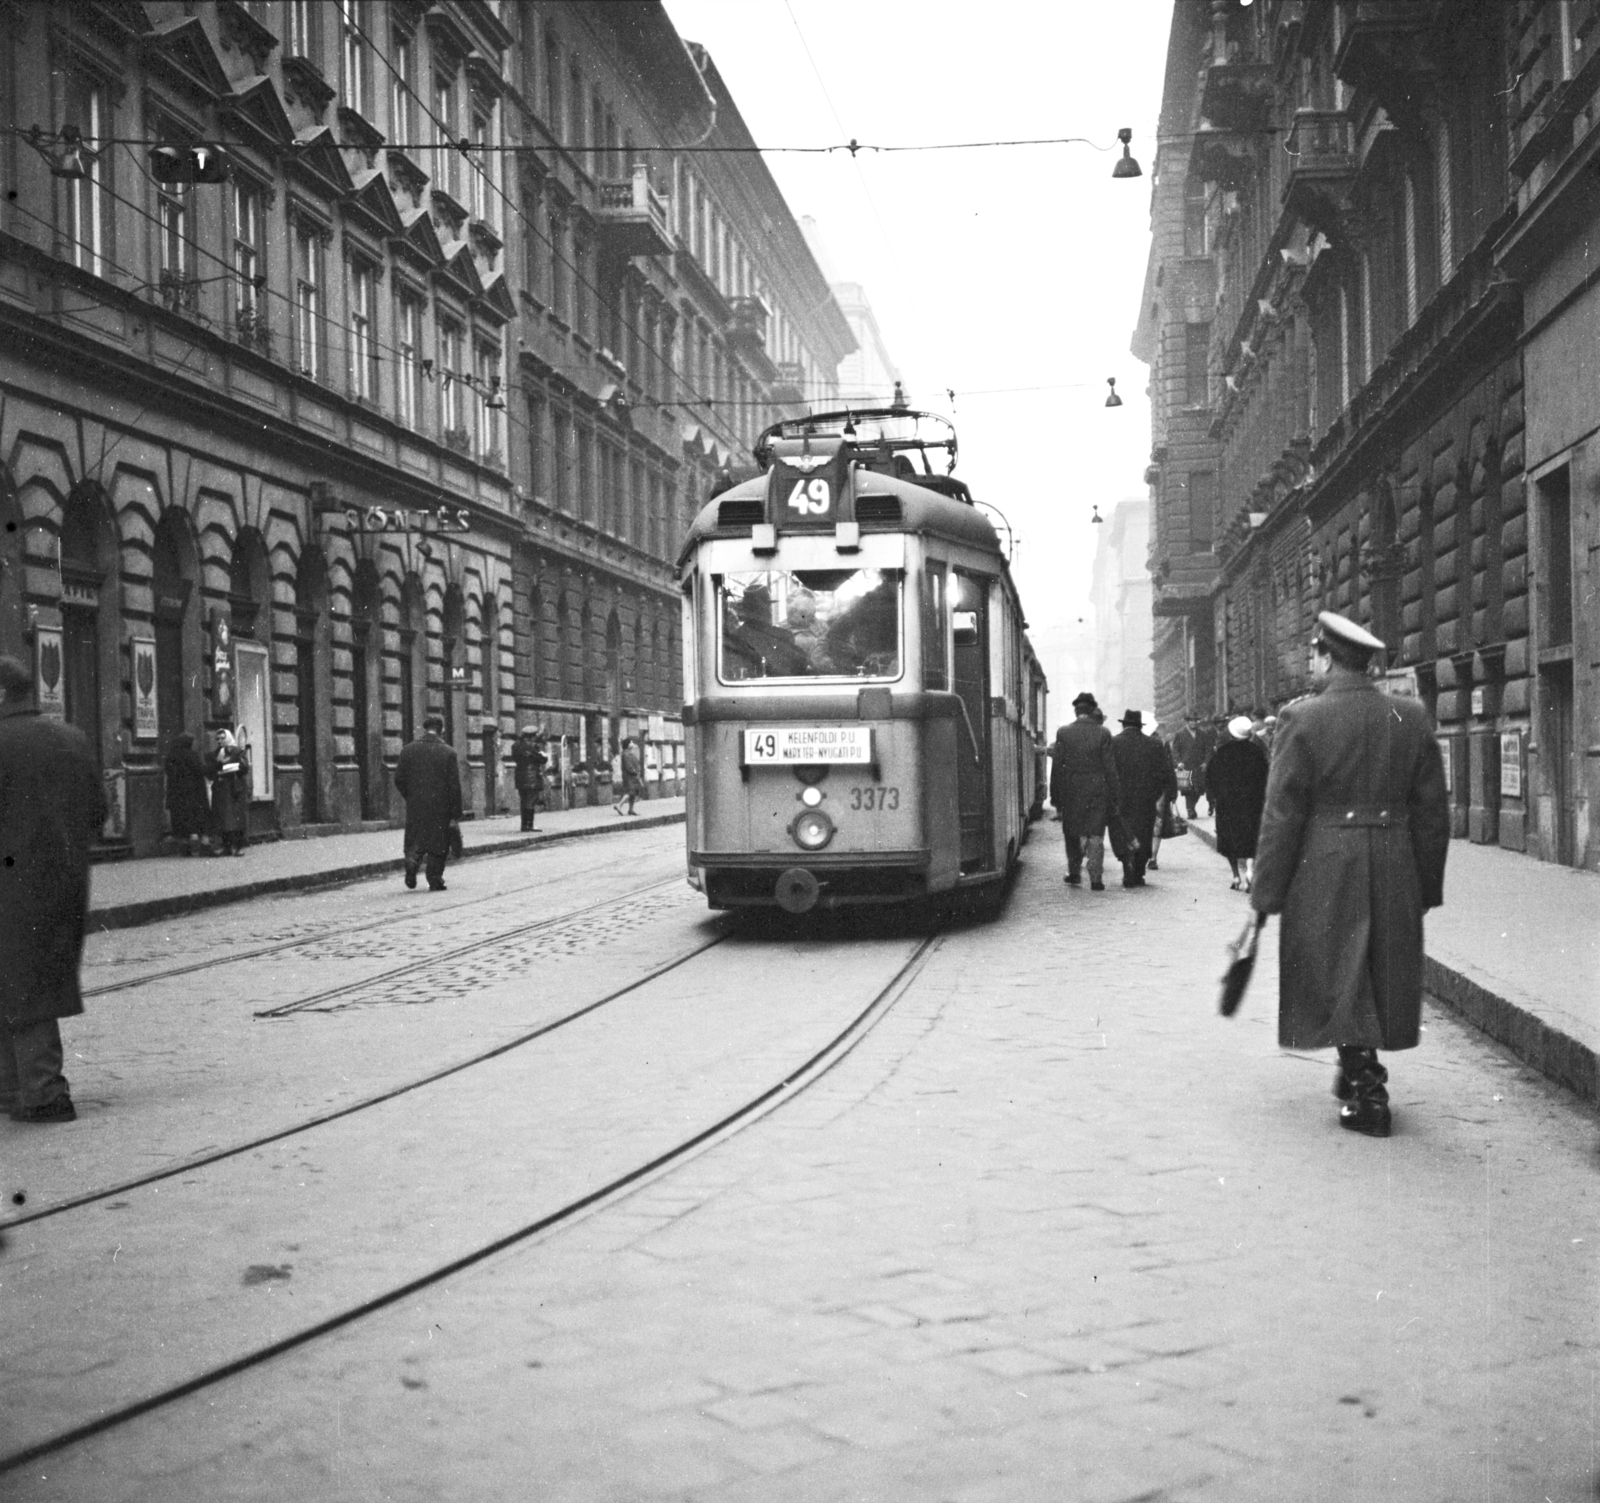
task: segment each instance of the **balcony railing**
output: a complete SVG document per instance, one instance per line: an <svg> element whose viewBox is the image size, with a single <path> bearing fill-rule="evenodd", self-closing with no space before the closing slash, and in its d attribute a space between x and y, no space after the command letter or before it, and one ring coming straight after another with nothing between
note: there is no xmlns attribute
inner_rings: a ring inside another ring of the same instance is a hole
<svg viewBox="0 0 1600 1503"><path fill-rule="evenodd" d="M732 348L751 354L765 354L769 315L769 311L760 298L747 296L730 299L731 314L727 327L727 339Z"/></svg>
<svg viewBox="0 0 1600 1503"><path fill-rule="evenodd" d="M597 216L601 235L618 254L631 257L667 254L672 248L669 200L652 187L648 167L641 164L625 179L600 181Z"/></svg>
<svg viewBox="0 0 1600 1503"><path fill-rule="evenodd" d="M160 272L158 286L160 297L165 306L171 310L193 315L198 312L198 299L199 279L171 270L164 269Z"/></svg>
<svg viewBox="0 0 1600 1503"><path fill-rule="evenodd" d="M1215 128L1246 133L1258 131L1266 126L1272 103L1273 87L1273 69L1270 63L1229 61L1213 63L1205 69L1200 104L1200 114Z"/></svg>
<svg viewBox="0 0 1600 1503"><path fill-rule="evenodd" d="M237 342L264 355L271 356L271 332L264 309L245 306L237 309L234 328Z"/></svg>
<svg viewBox="0 0 1600 1503"><path fill-rule="evenodd" d="M1285 146L1289 165L1283 193L1284 206L1333 239L1340 239L1338 222L1343 215L1357 171L1353 126L1349 117L1342 111L1299 110L1294 116Z"/></svg>
<svg viewBox="0 0 1600 1503"><path fill-rule="evenodd" d="M782 362L777 365L777 377L771 389L771 401L780 404L800 404L806 402L804 368L800 363Z"/></svg>

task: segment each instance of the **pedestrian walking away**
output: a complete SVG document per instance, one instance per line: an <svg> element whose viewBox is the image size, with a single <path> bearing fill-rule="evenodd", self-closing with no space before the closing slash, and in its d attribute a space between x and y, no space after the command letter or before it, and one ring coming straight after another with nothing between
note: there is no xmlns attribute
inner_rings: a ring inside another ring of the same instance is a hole
<svg viewBox="0 0 1600 1503"><path fill-rule="evenodd" d="M0 957L0 1101L13 1120L36 1125L74 1121L76 1113L66 1076L59 1019L83 1013L79 974L89 896L89 846L108 812L98 764L87 738L77 728L41 716L32 702L33 678L27 666L13 657L0 657Z"/></svg>
<svg viewBox="0 0 1600 1503"><path fill-rule="evenodd" d="M1178 785L1183 797L1188 820L1197 818L1197 803L1203 784L1204 758L1201 754L1201 744L1197 723L1191 715L1172 737L1171 752L1175 764Z"/></svg>
<svg viewBox="0 0 1600 1503"><path fill-rule="evenodd" d="M1215 812L1217 849L1229 862L1233 889L1250 891L1252 883L1251 865L1257 853L1257 840L1270 767L1267 754L1252 736L1252 721L1242 714L1228 722L1228 739L1214 751L1207 764L1204 778L1208 798Z"/></svg>
<svg viewBox="0 0 1600 1503"><path fill-rule="evenodd" d="M1144 732L1142 712L1129 708L1120 721L1123 729L1112 741L1118 777L1120 818L1113 824L1114 849L1124 867L1123 886L1131 889L1145 885L1145 874L1153 829L1157 827L1159 800L1176 794L1175 775L1163 749Z"/></svg>
<svg viewBox="0 0 1600 1503"><path fill-rule="evenodd" d="M613 809L620 815L636 815L635 801L643 789L642 763L636 738L629 736L624 739L620 756L622 787L621 795Z"/></svg>
<svg viewBox="0 0 1600 1503"><path fill-rule="evenodd" d="M1065 883L1074 886L1081 885L1083 867L1087 866L1091 890L1103 891L1104 837L1109 820L1119 819L1120 786L1112 735L1095 719L1100 712L1093 693L1083 692L1073 700L1074 721L1058 729L1053 745L1050 789L1052 802L1060 812L1068 865Z"/></svg>
<svg viewBox="0 0 1600 1503"><path fill-rule="evenodd" d="M536 812L543 795L545 768L548 760L542 746L542 738L536 725L524 725L513 748L514 780L519 799L522 832L533 832L536 826Z"/></svg>
<svg viewBox="0 0 1600 1503"><path fill-rule="evenodd" d="M220 854L242 856L246 844L251 777L249 748L241 732L225 728L217 732L216 747L207 761L206 770L212 781L212 814L219 836Z"/></svg>
<svg viewBox="0 0 1600 1503"><path fill-rule="evenodd" d="M1260 915L1281 914L1279 1044L1292 1049L1337 1048L1339 1063L1335 1081L1342 1127L1372 1136L1387 1136L1392 1126L1386 1072L1376 1051L1410 1049L1419 1042L1423 968L1423 914L1443 903L1443 878L1449 843L1449 809L1441 757L1428 714L1416 700L1383 694L1366 674L1367 663L1384 644L1352 620L1324 611L1313 647L1313 671L1321 693L1283 708L1277 723L1251 902Z"/></svg>
<svg viewBox="0 0 1600 1503"><path fill-rule="evenodd" d="M458 840L463 807L459 764L454 750L442 740L443 716L430 712L424 719L424 735L402 748L394 775L395 786L407 803L404 837L404 880L407 888L416 888L419 867L424 869L430 891L445 890L444 872L454 836Z"/></svg>
<svg viewBox="0 0 1600 1503"><path fill-rule="evenodd" d="M181 843L186 856L193 856L204 850L211 829L211 814L204 763L196 749L193 734L180 733L174 737L164 764L166 807L169 813L171 838Z"/></svg>

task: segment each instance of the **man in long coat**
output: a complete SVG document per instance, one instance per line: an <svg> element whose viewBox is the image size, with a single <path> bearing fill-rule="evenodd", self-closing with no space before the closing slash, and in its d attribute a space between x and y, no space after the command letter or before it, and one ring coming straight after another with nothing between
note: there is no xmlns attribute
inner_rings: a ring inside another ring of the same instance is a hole
<svg viewBox="0 0 1600 1503"><path fill-rule="evenodd" d="M1318 696L1286 706L1279 720L1259 837L1251 904L1260 915L1281 914L1279 1043L1289 1049L1337 1047L1340 1062L1334 1090L1344 1103L1340 1125L1375 1137L1390 1130L1387 1076L1376 1051L1415 1048L1419 1038L1423 967L1423 913L1443 902L1443 878L1449 839L1449 811L1440 754L1427 713L1417 701L1383 694L1366 675L1367 660L1384 644L1343 616L1323 612L1314 646L1313 672L1323 685Z"/></svg>
<svg viewBox="0 0 1600 1503"><path fill-rule="evenodd" d="M1141 711L1128 708L1120 722L1124 729L1112 741L1118 775L1120 822L1119 856L1124 868L1123 887L1131 888L1145 885L1145 872L1155 829L1157 806L1162 797L1176 797L1176 775L1162 745L1144 733Z"/></svg>
<svg viewBox="0 0 1600 1503"><path fill-rule="evenodd" d="M15 1121L43 1124L71 1121L76 1115L63 1067L59 1019L83 1012L78 973L89 897L89 844L107 815L101 774L87 738L76 728L42 717L32 705L32 677L24 663L0 656L0 958L0 1098Z"/></svg>
<svg viewBox="0 0 1600 1503"><path fill-rule="evenodd" d="M1094 695L1085 692L1073 699L1075 721L1058 729L1052 750L1051 801L1061 813L1068 865L1066 884L1080 886L1082 867L1087 861L1091 890L1103 891L1104 834L1109 821L1118 818L1120 788L1111 735L1095 718L1098 708Z"/></svg>
<svg viewBox="0 0 1600 1503"><path fill-rule="evenodd" d="M445 890L444 870L451 843L452 826L458 826L463 810L459 765L454 750L442 740L443 716L431 713L424 718L424 735L402 748L394 776L396 787L406 801L406 822L404 836L405 886L415 888L419 865L425 867L429 890Z"/></svg>

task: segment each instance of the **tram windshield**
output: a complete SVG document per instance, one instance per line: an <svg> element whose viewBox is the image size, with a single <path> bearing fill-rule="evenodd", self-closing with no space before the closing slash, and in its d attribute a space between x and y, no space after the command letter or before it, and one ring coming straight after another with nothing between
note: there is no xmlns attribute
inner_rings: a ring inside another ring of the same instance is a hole
<svg viewBox="0 0 1600 1503"><path fill-rule="evenodd" d="M766 679L847 678L891 680L900 677L900 607L903 574L900 570L834 569L729 574L718 579L721 679L726 682Z"/></svg>

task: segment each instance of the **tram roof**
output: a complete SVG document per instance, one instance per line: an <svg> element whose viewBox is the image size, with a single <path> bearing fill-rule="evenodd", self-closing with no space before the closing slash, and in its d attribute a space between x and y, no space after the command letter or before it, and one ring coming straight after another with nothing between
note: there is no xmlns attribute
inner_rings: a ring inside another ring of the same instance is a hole
<svg viewBox="0 0 1600 1503"><path fill-rule="evenodd" d="M932 536L976 548L1004 559L1004 554L993 525L967 498L966 486L945 476L922 476L905 480L857 464L854 468L856 518L863 533L908 533ZM766 521L766 498L769 476L763 474L723 492L700 510L690 527L678 559L680 566L700 544L711 539L747 537L753 525ZM934 487L949 487L950 495ZM897 508L884 504L897 501Z"/></svg>

